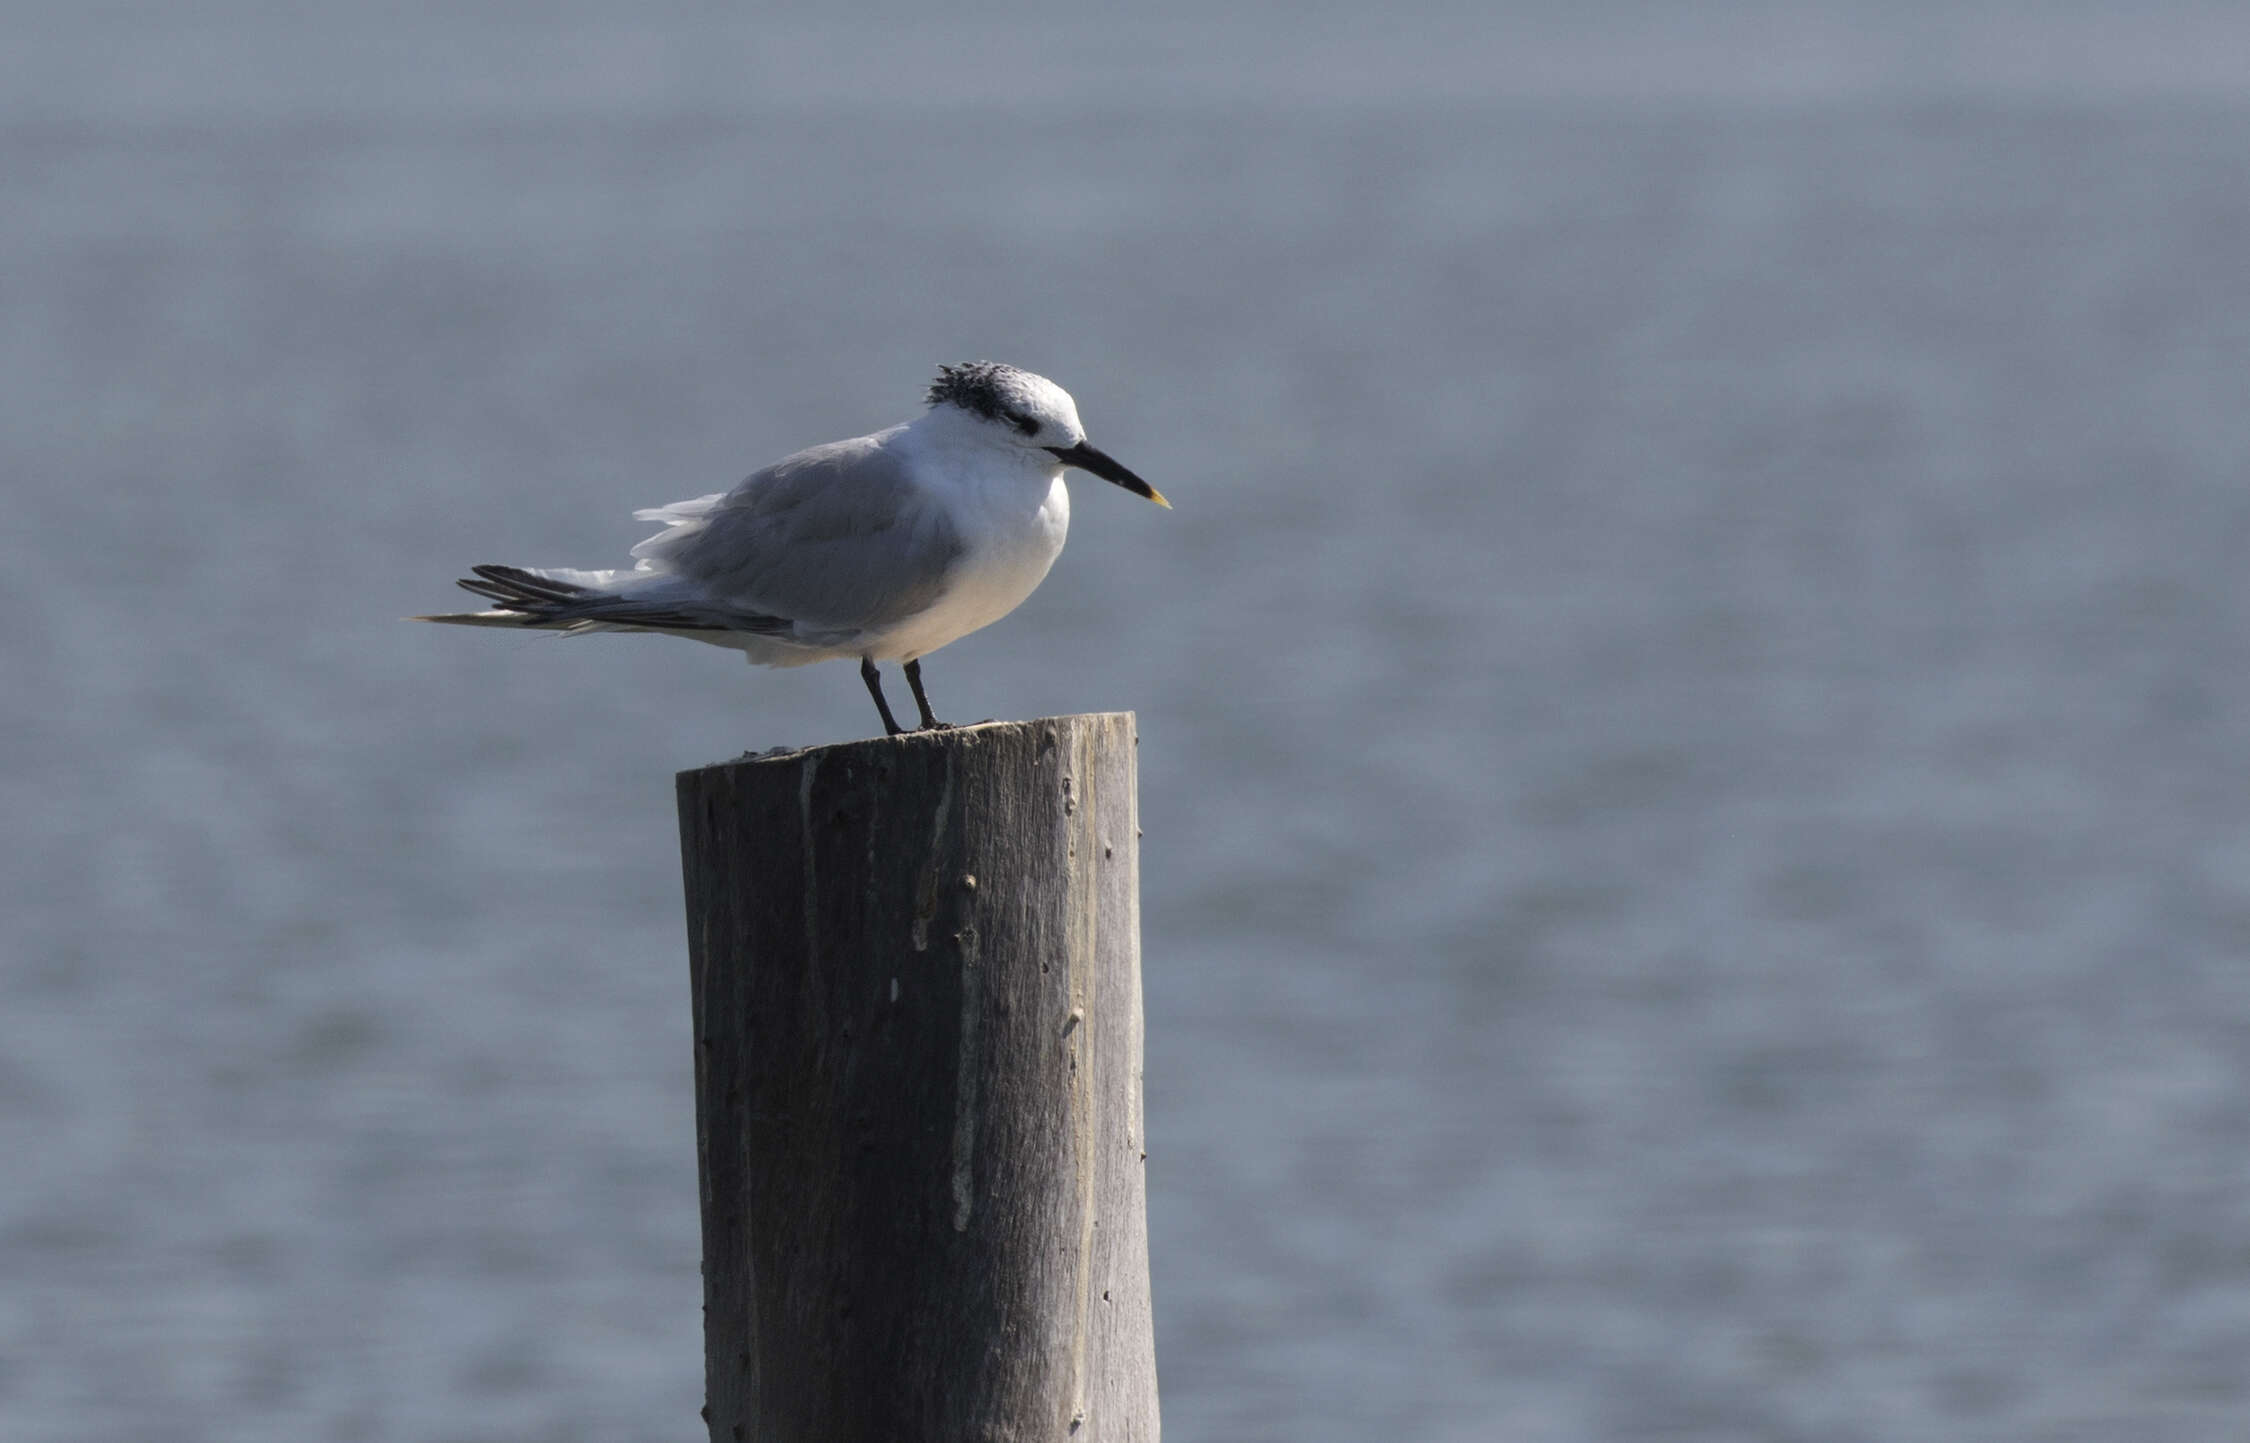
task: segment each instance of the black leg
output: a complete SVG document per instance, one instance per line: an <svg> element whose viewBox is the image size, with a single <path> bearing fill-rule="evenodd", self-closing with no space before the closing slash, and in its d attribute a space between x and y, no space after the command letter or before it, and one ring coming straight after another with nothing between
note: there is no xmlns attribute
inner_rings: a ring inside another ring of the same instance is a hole
<svg viewBox="0 0 2250 1443"><path fill-rule="evenodd" d="M898 725L889 707L881 686L879 674L871 658L862 657L861 675L885 725L886 735L893 736L899 735L905 730ZM919 685L916 689L919 698Z"/></svg>
<svg viewBox="0 0 2250 1443"><path fill-rule="evenodd" d="M919 659L905 662L903 671L912 691L920 713L920 730L934 730L951 729L951 724L939 721L933 714L922 684Z"/></svg>

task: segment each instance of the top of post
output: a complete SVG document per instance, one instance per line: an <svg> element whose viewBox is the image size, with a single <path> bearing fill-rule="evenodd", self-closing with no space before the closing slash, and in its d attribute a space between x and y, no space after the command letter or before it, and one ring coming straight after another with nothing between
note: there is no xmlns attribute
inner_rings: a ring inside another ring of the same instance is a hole
<svg viewBox="0 0 2250 1443"><path fill-rule="evenodd" d="M1137 715L1132 711L1060 715L1023 721L991 721L903 733L893 736L796 747L778 746L679 772L680 779L742 767L792 766L805 761L855 753L872 756L903 749L973 748L1046 732L1059 738L1085 730L1112 731L1134 746L1138 744Z"/></svg>

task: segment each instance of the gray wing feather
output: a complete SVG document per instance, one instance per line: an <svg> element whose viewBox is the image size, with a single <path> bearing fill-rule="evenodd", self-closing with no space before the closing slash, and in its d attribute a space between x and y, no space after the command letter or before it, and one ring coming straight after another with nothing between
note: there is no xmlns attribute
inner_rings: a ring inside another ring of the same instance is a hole
<svg viewBox="0 0 2250 1443"><path fill-rule="evenodd" d="M887 625L927 607L941 592L964 547L950 519L911 484L899 455L886 445L903 427L809 449L755 473L725 495L661 508L642 515L674 524L633 549L643 569L678 576L708 598L757 615L794 621L801 633L860 630Z"/></svg>

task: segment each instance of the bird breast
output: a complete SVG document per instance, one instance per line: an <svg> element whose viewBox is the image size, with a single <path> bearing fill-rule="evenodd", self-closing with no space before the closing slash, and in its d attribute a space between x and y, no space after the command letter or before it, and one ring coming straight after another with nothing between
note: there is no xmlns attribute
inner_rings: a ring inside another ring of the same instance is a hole
<svg viewBox="0 0 2250 1443"><path fill-rule="evenodd" d="M944 590L933 605L904 621L884 641L879 659L911 660L1001 618L1021 604L1043 580L1064 545L1069 521L1068 493L1058 467L1043 498L1029 505L1020 491L1012 498L994 491L975 491L958 501L960 534L975 539L953 567Z"/></svg>

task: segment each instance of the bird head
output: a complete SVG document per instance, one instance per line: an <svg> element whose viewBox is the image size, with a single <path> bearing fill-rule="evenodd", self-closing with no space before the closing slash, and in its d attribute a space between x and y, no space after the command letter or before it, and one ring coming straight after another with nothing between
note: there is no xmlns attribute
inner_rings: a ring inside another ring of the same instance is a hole
<svg viewBox="0 0 2250 1443"><path fill-rule="evenodd" d="M1089 444L1070 393L1046 378L999 362L977 361L941 367L925 398L930 407L949 406L981 422L1014 447L1043 449L1062 465L1081 469L1167 508L1171 505L1161 493L1105 453Z"/></svg>

